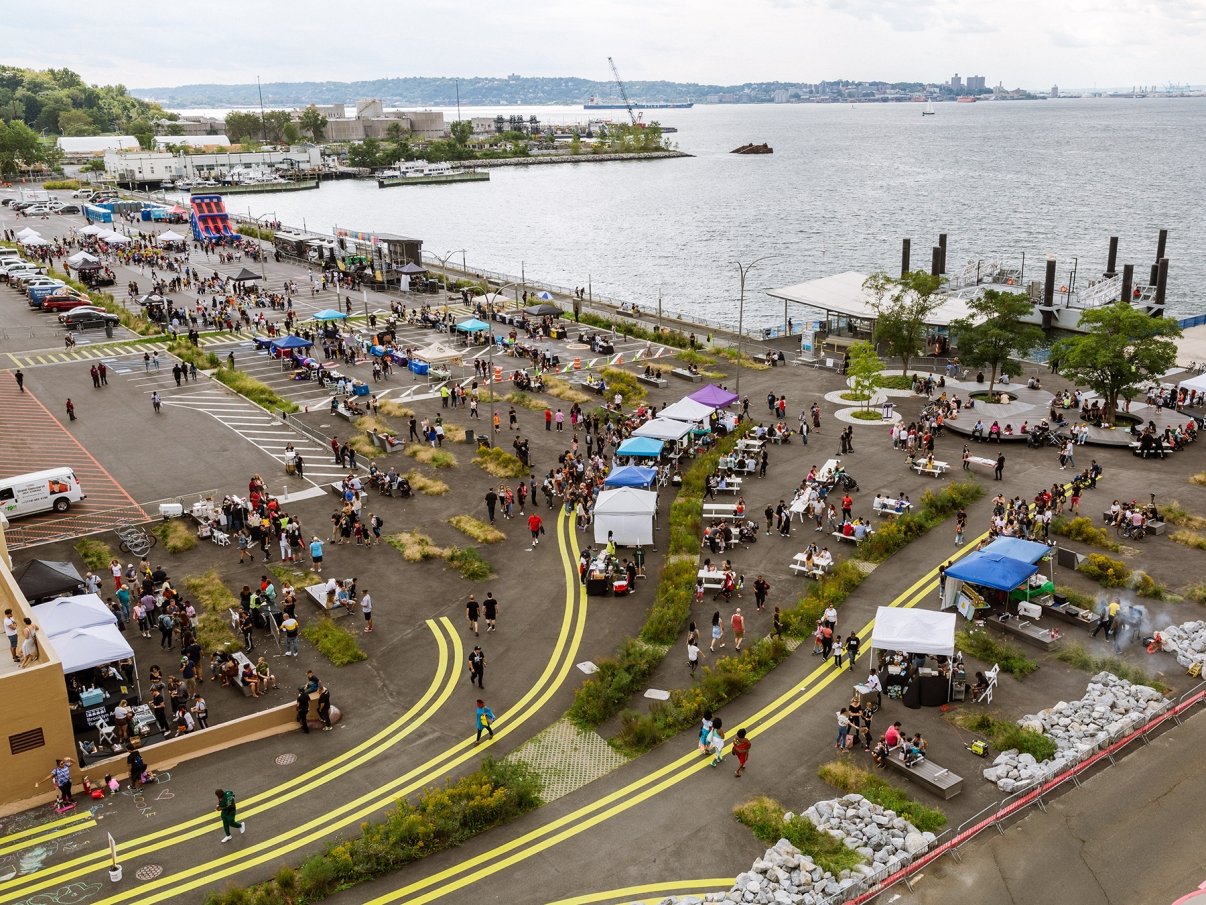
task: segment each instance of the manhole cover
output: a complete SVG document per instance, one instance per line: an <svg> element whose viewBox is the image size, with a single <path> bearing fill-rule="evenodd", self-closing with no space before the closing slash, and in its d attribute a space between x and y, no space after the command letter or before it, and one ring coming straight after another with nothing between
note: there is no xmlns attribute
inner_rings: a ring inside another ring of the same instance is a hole
<svg viewBox="0 0 1206 905"><path fill-rule="evenodd" d="M137 869L134 876L141 881L149 881L158 878L163 872L163 866L156 864L148 864Z"/></svg>
<svg viewBox="0 0 1206 905"><path fill-rule="evenodd" d="M276 765L281 766L289 766L296 762L297 758L297 755L292 753L285 753L276 757L275 760Z"/></svg>

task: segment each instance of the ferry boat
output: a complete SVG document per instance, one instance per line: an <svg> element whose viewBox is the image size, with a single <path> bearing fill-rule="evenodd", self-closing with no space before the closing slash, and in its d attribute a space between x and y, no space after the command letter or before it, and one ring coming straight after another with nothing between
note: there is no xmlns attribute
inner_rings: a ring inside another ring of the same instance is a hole
<svg viewBox="0 0 1206 905"><path fill-rule="evenodd" d="M475 181L488 181L490 177L488 170L465 169L448 162L430 163L424 160L401 162L395 167L377 173L378 188L383 188L404 185L432 184Z"/></svg>

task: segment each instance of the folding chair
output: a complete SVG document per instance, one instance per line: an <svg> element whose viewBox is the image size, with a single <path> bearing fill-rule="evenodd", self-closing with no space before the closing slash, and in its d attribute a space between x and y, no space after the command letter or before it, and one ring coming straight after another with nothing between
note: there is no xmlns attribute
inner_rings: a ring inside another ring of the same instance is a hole
<svg viewBox="0 0 1206 905"><path fill-rule="evenodd" d="M117 746L116 731L114 726L102 721L96 724L96 728L98 732L98 745L107 746L111 748Z"/></svg>
<svg viewBox="0 0 1206 905"><path fill-rule="evenodd" d="M211 539L217 546L228 547L231 543L229 534L215 530L211 534Z"/></svg>

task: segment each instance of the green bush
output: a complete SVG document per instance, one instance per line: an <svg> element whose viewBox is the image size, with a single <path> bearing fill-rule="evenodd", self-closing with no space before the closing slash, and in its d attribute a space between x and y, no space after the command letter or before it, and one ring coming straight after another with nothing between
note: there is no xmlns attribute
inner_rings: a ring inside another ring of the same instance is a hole
<svg viewBox="0 0 1206 905"><path fill-rule="evenodd" d="M1060 517L1053 520L1049 529L1055 534L1115 552L1121 551L1121 545L1111 539L1109 535L1105 530L1094 525L1091 519L1082 515L1074 518Z"/></svg>
<svg viewBox="0 0 1206 905"><path fill-rule="evenodd" d="M758 840L771 847L781 839L786 839L801 852L809 856L817 866L835 876L852 869L865 862L863 856L847 846L838 838L820 830L805 816L797 814L789 821L784 821L785 807L767 796L760 796L734 807L734 815L739 822L748 827Z"/></svg>
<svg viewBox="0 0 1206 905"><path fill-rule="evenodd" d="M614 367L604 367L600 372L607 386L607 394L610 398L617 392L621 394L625 403L630 404L645 398L648 392L646 387L638 381L635 375L628 371Z"/></svg>
<svg viewBox="0 0 1206 905"><path fill-rule="evenodd" d="M698 569L696 559L677 559L667 563L661 572L653 605L639 636L646 643L657 645L669 645L675 642L690 614L694 596L694 588Z"/></svg>
<svg viewBox="0 0 1206 905"><path fill-rule="evenodd" d="M992 637L984 629L970 632L956 632L956 639L959 649L966 654L986 663L997 663L1003 671L1013 675L1020 680L1037 670L1038 666L1037 662L1027 657L1014 645L999 641Z"/></svg>
<svg viewBox="0 0 1206 905"><path fill-rule="evenodd" d="M1097 605L1097 601L1095 597L1078 591L1072 588L1064 586L1056 586L1055 593L1065 598L1068 602L1077 607L1086 610L1093 611Z"/></svg>
<svg viewBox="0 0 1206 905"><path fill-rule="evenodd" d="M577 322L609 331L613 330L621 335L635 339L641 339L679 348L688 348L691 343L687 334L665 328L657 328L649 329L639 326L629 319L613 319L584 311L577 317Z"/></svg>
<svg viewBox="0 0 1206 905"><path fill-rule="evenodd" d="M115 557L113 549L105 542L92 538L84 538L75 543L73 549L85 564L89 570L98 573L106 573L110 563Z"/></svg>
<svg viewBox="0 0 1206 905"><path fill-rule="evenodd" d="M1141 596L1157 600L1169 600L1175 597L1168 592L1166 588L1145 572L1134 572L1137 579L1134 583L1135 590Z"/></svg>
<svg viewBox="0 0 1206 905"><path fill-rule="evenodd" d="M44 189L51 190L78 190L82 184L78 180L72 179L63 179L61 180L51 180L43 183Z"/></svg>
<svg viewBox="0 0 1206 905"><path fill-rule="evenodd" d="M329 842L322 851L308 857L297 871L283 867L274 878L251 888L237 887L207 895L206 905L229 905L265 901L281 905L308 905L359 884L390 874L421 858L456 847L482 833L532 811L541 804L542 782L538 772L519 761L499 761L486 757L475 772L439 787L425 789L413 805L402 799L380 820L362 823L358 837Z"/></svg>
<svg viewBox="0 0 1206 905"><path fill-rule="evenodd" d="M652 705L648 713L640 714L630 711L623 713L621 730L613 740L614 747L630 756L636 756L698 723L705 710L717 710L751 688L790 654L787 644L779 639L769 637L760 639L744 651L719 659L712 665L704 668L691 687L672 690L666 702Z"/></svg>
<svg viewBox="0 0 1206 905"><path fill-rule="evenodd" d="M1173 532L1170 536L1170 540L1196 550L1206 550L1206 537L1196 531L1182 530Z"/></svg>
<svg viewBox="0 0 1206 905"><path fill-rule="evenodd" d="M883 389L906 390L911 390L913 385L911 376L903 375L881 375L879 378L879 386Z"/></svg>
<svg viewBox="0 0 1206 905"><path fill-rule="evenodd" d="M517 456L497 447L486 448L481 447L473 461L477 465L492 476L502 478L516 478L524 476L528 473L528 469ZM432 464L439 465L433 459Z"/></svg>
<svg viewBox="0 0 1206 905"><path fill-rule="evenodd" d="M1083 671L1093 674L1105 671L1130 682L1155 688L1163 693L1167 693L1171 688L1161 680L1150 677L1143 668L1132 664L1117 657L1108 656L1104 657L1091 654L1083 645L1074 642L1065 644L1056 656L1058 660Z"/></svg>
<svg viewBox="0 0 1206 905"><path fill-rule="evenodd" d="M239 601L225 585L216 569L212 569L204 573L187 578L184 583L185 590L190 598L196 602L197 615L194 621L197 639L205 652L236 650L241 646L239 638L234 634L229 618L229 610L239 610Z"/></svg>
<svg viewBox="0 0 1206 905"><path fill-rule="evenodd" d="M186 339L181 339L168 344L168 351L174 356L187 364L193 364L200 370L215 370L219 368L221 363L216 353L206 351L194 345Z"/></svg>
<svg viewBox="0 0 1206 905"><path fill-rule="evenodd" d="M1105 587L1119 587L1125 585L1131 577L1131 571L1124 563L1101 554L1089 554L1077 567L1080 572Z"/></svg>
<svg viewBox="0 0 1206 905"><path fill-rule="evenodd" d="M216 379L254 403L274 413L278 409L290 414L300 411L296 404L281 397L269 386L243 372L222 366L215 373Z"/></svg>
<svg viewBox="0 0 1206 905"><path fill-rule="evenodd" d="M453 547L447 557L449 564L465 579L471 581L485 581L493 575L493 570L491 564L481 556L476 547Z"/></svg>
<svg viewBox="0 0 1206 905"><path fill-rule="evenodd" d="M781 620L786 634L792 637L801 638L811 637L825 609L830 605L838 608L865 579L867 574L852 561L837 562L829 574L817 584L791 608L781 610Z"/></svg>
<svg viewBox="0 0 1206 905"><path fill-rule="evenodd" d="M860 794L873 803L890 810L905 819L922 832L937 832L947 825L947 816L943 811L920 803L901 790L868 771L861 769L849 760L839 759L822 765L818 771L818 776L845 794L855 793Z"/></svg>
<svg viewBox="0 0 1206 905"><path fill-rule="evenodd" d="M954 712L953 721L962 728L986 736L999 752L1012 749L1031 754L1040 763L1055 756L1057 748L1055 741L1046 735L1022 728L1014 723L999 718L982 710L963 710Z"/></svg>
<svg viewBox="0 0 1206 905"><path fill-rule="evenodd" d="M325 657L336 667L341 667L368 659L367 655L361 647L357 636L350 631L336 624L330 617L324 614L302 628L301 634Z"/></svg>
<svg viewBox="0 0 1206 905"><path fill-rule="evenodd" d="M573 723L583 729L592 728L604 722L620 710L631 696L642 688L664 657L665 648L651 646L634 638L627 638L621 644L614 658L606 658L597 662L598 669L576 692L567 716Z"/></svg>
<svg viewBox="0 0 1206 905"><path fill-rule="evenodd" d="M165 550L171 554L183 552L194 549L197 545L197 536L187 523L177 520L164 520L152 527L151 531L163 545Z"/></svg>

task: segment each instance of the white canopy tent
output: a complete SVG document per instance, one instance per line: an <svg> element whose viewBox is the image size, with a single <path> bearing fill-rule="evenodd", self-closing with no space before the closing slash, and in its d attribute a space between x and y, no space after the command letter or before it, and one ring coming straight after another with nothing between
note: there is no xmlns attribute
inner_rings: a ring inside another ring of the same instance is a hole
<svg viewBox="0 0 1206 905"><path fill-rule="evenodd" d="M449 347L440 342L435 342L430 345L413 353L413 357L432 364L448 362L455 362L459 363L463 356L463 351Z"/></svg>
<svg viewBox="0 0 1206 905"><path fill-rule="evenodd" d="M613 534L613 540L619 545L652 545L657 505L657 493L626 487L603 490L597 498L594 511L594 535L596 543L607 543L609 531Z"/></svg>
<svg viewBox="0 0 1206 905"><path fill-rule="evenodd" d="M669 419L657 418L645 423L632 432L632 436L649 438L675 442L679 441L693 429L693 425L685 422Z"/></svg>
<svg viewBox="0 0 1206 905"><path fill-rule="evenodd" d="M73 268L85 263L99 263L99 259L85 251L79 251L67 258L66 263Z"/></svg>
<svg viewBox="0 0 1206 905"><path fill-rule="evenodd" d="M19 244L26 246L47 246L52 244L50 241L38 235L18 239Z"/></svg>
<svg viewBox="0 0 1206 905"><path fill-rule="evenodd" d="M120 233L112 231L99 233L97 238L110 244L124 245L133 242L130 238Z"/></svg>
<svg viewBox="0 0 1206 905"><path fill-rule="evenodd" d="M482 305L490 305L503 307L516 301L500 293L495 292L491 293L472 297L471 302L473 306Z"/></svg>
<svg viewBox="0 0 1206 905"><path fill-rule="evenodd" d="M49 640L58 654L66 675L133 657L133 651L115 625L99 625L90 627L74 629L62 634L51 636Z"/></svg>
<svg viewBox="0 0 1206 905"><path fill-rule="evenodd" d="M679 401L665 407L658 414L659 418L688 422L697 422L709 419L716 409L712 406L702 403L688 397L685 397Z"/></svg>
<svg viewBox="0 0 1206 905"><path fill-rule="evenodd" d="M955 649L956 614L952 612L939 612L916 609L906 609L880 606L877 611L872 636L872 647L879 650L902 651L933 656L944 656L953 657Z"/></svg>
<svg viewBox="0 0 1206 905"><path fill-rule="evenodd" d="M96 236L107 231L103 227L96 224L89 224L85 226L77 228L76 232L81 235Z"/></svg>
<svg viewBox="0 0 1206 905"><path fill-rule="evenodd" d="M1178 387L1187 390L1197 390L1199 394L1206 393L1206 374L1200 374L1191 378L1179 381Z"/></svg>
<svg viewBox="0 0 1206 905"><path fill-rule="evenodd" d="M169 229L159 234L156 238L157 241L177 242L186 241L186 237Z"/></svg>
<svg viewBox="0 0 1206 905"><path fill-rule="evenodd" d="M33 607L37 623L48 638L74 630L102 625L116 625L117 618L99 596L94 593L62 597Z"/></svg>
<svg viewBox="0 0 1206 905"><path fill-rule="evenodd" d="M40 233L31 227L26 227L15 234L18 241L36 237L40 237Z"/></svg>

